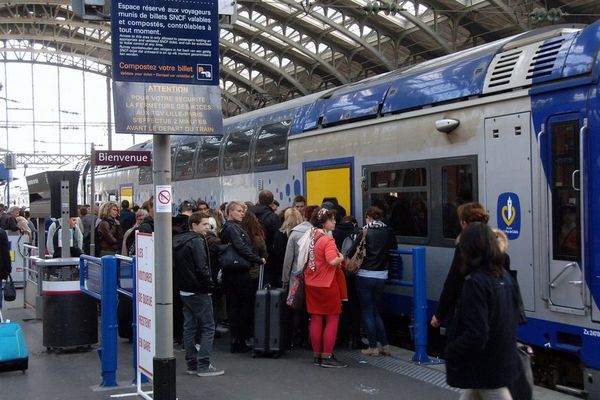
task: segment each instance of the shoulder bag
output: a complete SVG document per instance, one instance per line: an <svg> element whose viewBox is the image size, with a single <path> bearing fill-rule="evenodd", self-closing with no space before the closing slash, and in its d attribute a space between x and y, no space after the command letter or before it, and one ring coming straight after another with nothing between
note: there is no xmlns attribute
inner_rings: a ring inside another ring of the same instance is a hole
<svg viewBox="0 0 600 400"><path fill-rule="evenodd" d="M349 273L356 274L360 268L366 255L366 240L368 229L364 227L362 237L353 256L351 257L346 266L346 269Z"/></svg>
<svg viewBox="0 0 600 400"><path fill-rule="evenodd" d="M10 302L15 300L16 298L16 291L14 283L10 274L9 274L6 280L6 282L3 289L3 297L5 301Z"/></svg>
<svg viewBox="0 0 600 400"><path fill-rule="evenodd" d="M231 243L226 245L218 256L218 260L221 268L225 270L239 270L248 269L252 266L251 262L242 257Z"/></svg>

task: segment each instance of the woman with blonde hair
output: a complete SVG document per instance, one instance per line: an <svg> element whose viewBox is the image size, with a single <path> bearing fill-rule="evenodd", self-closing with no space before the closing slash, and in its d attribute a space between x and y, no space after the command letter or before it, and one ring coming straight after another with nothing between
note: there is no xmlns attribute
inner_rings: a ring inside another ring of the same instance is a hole
<svg viewBox="0 0 600 400"><path fill-rule="evenodd" d="M230 320L232 341L230 349L232 353L250 351L245 341L250 338L252 330L252 318L254 311L254 297L257 287L253 284L250 272L251 268L230 268L222 264L223 274L223 284L226 295L228 307L228 313ZM239 201L231 201L226 206L227 220L221 230L221 240L223 244L231 244L239 256L245 259L252 265L264 264L266 260L255 253L251 237L242 224L246 211L246 205Z"/></svg>
<svg viewBox="0 0 600 400"><path fill-rule="evenodd" d="M282 280L281 280L286 249L290 234L293 228L303 222L303 217L297 209L293 208L286 208L282 213L283 219L282 224L278 231L275 233L273 241L273 249L269 255L270 261L269 265L274 269L270 274L276 282L273 282L275 287L282 287Z"/></svg>
<svg viewBox="0 0 600 400"><path fill-rule="evenodd" d="M96 241L99 246L99 253L100 257L106 255L115 255L121 250L120 248L123 235L120 224L117 218L119 214L119 210L117 204L113 202L107 202L101 205L99 213L100 222L97 227L97 236Z"/></svg>

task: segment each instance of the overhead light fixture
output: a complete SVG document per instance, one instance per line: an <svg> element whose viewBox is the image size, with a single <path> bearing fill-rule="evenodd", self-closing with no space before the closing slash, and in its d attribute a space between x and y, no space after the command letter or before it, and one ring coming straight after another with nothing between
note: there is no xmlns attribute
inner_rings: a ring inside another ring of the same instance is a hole
<svg viewBox="0 0 600 400"><path fill-rule="evenodd" d="M435 127L437 131L448 134L458 127L460 125L460 121L456 119L440 119L442 120L437 120L435 123Z"/></svg>

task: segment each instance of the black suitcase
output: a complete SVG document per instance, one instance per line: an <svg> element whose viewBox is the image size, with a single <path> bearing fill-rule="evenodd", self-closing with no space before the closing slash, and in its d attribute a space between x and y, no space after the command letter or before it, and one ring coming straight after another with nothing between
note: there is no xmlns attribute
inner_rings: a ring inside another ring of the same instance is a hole
<svg viewBox="0 0 600 400"><path fill-rule="evenodd" d="M287 331L285 302L287 294L283 289L275 289L269 287L258 290L256 294L255 307L254 339L253 356L262 355L271 355L278 358L285 350L287 341L286 336ZM259 281L259 288L262 286L263 268L262 266Z"/></svg>

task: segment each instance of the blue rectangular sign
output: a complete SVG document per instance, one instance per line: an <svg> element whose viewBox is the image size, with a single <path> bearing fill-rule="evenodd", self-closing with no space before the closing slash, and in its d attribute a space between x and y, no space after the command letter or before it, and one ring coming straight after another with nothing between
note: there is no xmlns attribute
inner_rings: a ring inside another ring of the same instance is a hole
<svg viewBox="0 0 600 400"><path fill-rule="evenodd" d="M113 86L113 94L115 113L115 129L117 133L138 134L198 135L222 136L223 127L220 86L183 85L114 81Z"/></svg>
<svg viewBox="0 0 600 400"><path fill-rule="evenodd" d="M112 0L112 67L114 81L149 82L202 85L219 85L219 45L218 0L191 1L179 0Z"/></svg>

